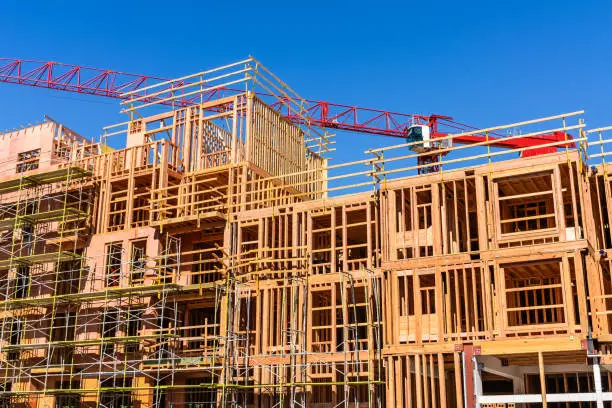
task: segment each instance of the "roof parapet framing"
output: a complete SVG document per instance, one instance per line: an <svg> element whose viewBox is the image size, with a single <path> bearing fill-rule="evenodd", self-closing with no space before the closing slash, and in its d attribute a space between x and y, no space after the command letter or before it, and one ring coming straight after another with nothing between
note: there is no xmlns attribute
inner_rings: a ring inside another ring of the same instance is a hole
<svg viewBox="0 0 612 408"><path fill-rule="evenodd" d="M213 100L241 94L255 94L278 111L285 111L301 119L297 125L304 133L305 143L310 152L322 156L332 151L329 147L333 135L321 128L313 125L307 113L308 102L255 58L251 56L243 60L197 73L162 82L143 88L121 94L123 107L121 112L129 115L130 121L139 116L144 116L144 109L163 106L177 109L204 103Z"/></svg>

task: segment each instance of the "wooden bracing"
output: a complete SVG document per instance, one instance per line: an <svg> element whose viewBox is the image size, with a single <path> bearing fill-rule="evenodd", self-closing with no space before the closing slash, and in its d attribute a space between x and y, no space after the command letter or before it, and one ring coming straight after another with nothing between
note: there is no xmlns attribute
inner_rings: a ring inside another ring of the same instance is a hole
<svg viewBox="0 0 612 408"><path fill-rule="evenodd" d="M250 91L196 101L190 106L148 116L139 114L157 100L177 101L205 82L193 76L193 83L171 83L150 91L150 99L125 102L130 121L106 129L105 142L118 135L125 137L125 148L115 150L71 136L59 137L53 162L44 163L45 151L17 156L0 178L0 295L2 331L0 335L0 400L13 406L264 407L363 407L464 408L488 404L536 403L562 401L561 392L584 393L584 405L605 397L611 377L585 363L595 357L605 366L612 358L612 232L612 185L607 164L587 167L587 138L578 112L521 123L530 129L520 137L536 137L552 130L577 132L573 142L550 142L563 150L549 154L506 159L509 152L492 149L487 140L474 151L447 143L428 150L428 155L439 154L439 172L420 172L418 141L369 150L365 159L330 165L322 152L326 139L291 123ZM277 98L298 109L290 90ZM497 135L513 125L481 131ZM228 67L244 74L253 68Z"/></svg>

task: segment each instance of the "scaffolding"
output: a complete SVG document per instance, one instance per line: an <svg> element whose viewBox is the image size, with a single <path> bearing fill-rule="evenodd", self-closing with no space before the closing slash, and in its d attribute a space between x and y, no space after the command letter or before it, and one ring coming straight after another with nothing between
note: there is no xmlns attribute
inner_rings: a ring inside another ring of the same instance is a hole
<svg viewBox="0 0 612 408"><path fill-rule="evenodd" d="M128 258L121 252L111 251L102 256L86 257L83 251L83 238L90 230L96 188L89 182L92 174L88 169L69 165L47 171L26 172L0 183L2 202L2 226L5 243L2 247L2 324L0 332L2 361L3 400L13 406L27 405L38 399L55 397L56 406L74 406L80 402L99 401L99 407L116 407L118 403L125 405L136 375L143 374L145 381L163 382L169 373L148 370L141 363L167 358L164 344L176 329L176 299L168 295L177 288L178 271L177 260L169 254L181 254L176 238L168 237L160 256L149 260L142 254ZM105 269L103 274L91 274L99 268ZM96 328L101 325L99 336Z"/></svg>

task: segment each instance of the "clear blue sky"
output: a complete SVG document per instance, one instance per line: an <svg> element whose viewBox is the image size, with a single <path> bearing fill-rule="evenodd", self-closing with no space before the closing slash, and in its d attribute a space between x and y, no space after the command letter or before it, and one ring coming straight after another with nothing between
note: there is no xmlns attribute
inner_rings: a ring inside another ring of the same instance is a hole
<svg viewBox="0 0 612 408"><path fill-rule="evenodd" d="M254 55L304 97L411 113L438 113L453 116L456 120L479 126L489 126L585 108L588 127L612 124L609 100L612 90L612 1L560 1L412 2L286 1L274 2L207 1L155 2L78 2L34 1L5 3L0 14L2 33L0 56L50 60L169 77L187 74ZM122 120L116 100L9 85L0 83L0 130L38 121L46 113L86 136L99 137L102 126ZM355 136L355 144L342 143L337 156L346 157L366 145L384 143L373 136Z"/></svg>

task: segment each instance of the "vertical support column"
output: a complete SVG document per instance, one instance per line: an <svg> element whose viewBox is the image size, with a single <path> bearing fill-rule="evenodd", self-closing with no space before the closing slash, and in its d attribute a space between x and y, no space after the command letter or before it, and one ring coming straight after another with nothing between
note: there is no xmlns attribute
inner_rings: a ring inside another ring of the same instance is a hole
<svg viewBox="0 0 612 408"><path fill-rule="evenodd" d="M268 348L270 345L270 316L270 309L271 300L270 295L270 291L267 287L264 289L260 289L260 291L263 295L262 305L261 309L262 313L262 324L261 347L261 353L264 354L268 353Z"/></svg>
<svg viewBox="0 0 612 408"><path fill-rule="evenodd" d="M601 374L599 362L599 357L593 357L593 370L594 382L596 398L596 404L597 408L603 408L604 406L603 400Z"/></svg>
<svg viewBox="0 0 612 408"><path fill-rule="evenodd" d="M472 355L471 360L472 364L473 382L473 406L477 408L480 407L479 398L483 393L482 384L481 372L478 366L478 362L476 356Z"/></svg>
<svg viewBox="0 0 612 408"><path fill-rule="evenodd" d="M305 237L306 245L306 254L305 254L308 258L307 267L311 273L313 269L313 252L312 254L313 246L313 229L312 212L304 212L304 216L306 220L306 239ZM333 269L333 264L332 267Z"/></svg>
<svg viewBox="0 0 612 408"><path fill-rule="evenodd" d="M595 207L599 208L600 204L597 199L593 203L591 199L591 187L589 179L577 171L578 190L581 214L582 225L583 231L582 235L586 237L586 231L591 231L589 238L592 239L593 243L596 247L600 247L597 233L598 227L598 222L596 225L595 218L596 215L594 211ZM598 210L598 220L601 215L601 209ZM596 176L594 179L595 183L597 182Z"/></svg>
<svg viewBox="0 0 612 408"><path fill-rule="evenodd" d="M330 316L331 320L331 327L332 333L331 331L332 350L336 350L338 346L339 342L338 343L337 328L336 310L337 304L337 295L336 286L338 283L334 282L330 284L331 298Z"/></svg>
<svg viewBox="0 0 612 408"><path fill-rule="evenodd" d="M500 207L501 205L500 201L499 184L490 180L488 185L490 186L489 192L493 194L489 198L490 203L492 203L491 213L492 215L491 220L493 225L488 229L492 234L493 239L496 244L498 243L502 236L502 225L501 223L502 217L507 215L508 208L505 205L503 211Z"/></svg>
<svg viewBox="0 0 612 408"><path fill-rule="evenodd" d="M575 333L575 328L576 324L573 298L572 289L572 285L570 273L570 267L568 258L567 254L564 254L560 265L561 269L561 273L563 296L564 304L565 320L568 327L568 332L572 334Z"/></svg>
<svg viewBox="0 0 612 408"><path fill-rule="evenodd" d="M375 238L379 245L378 247L379 253L384 260L389 260L389 244L388 240L391 233L390 228L388 228L389 223L388 216L389 209L388 198L388 191L382 189L379 194L379 200L375 204L375 225L374 223ZM379 228L382 230L387 231L385 234L378 234ZM378 214L380 209L380 217Z"/></svg>
<svg viewBox="0 0 612 408"><path fill-rule="evenodd" d="M410 187L410 195L411 225L412 229L411 233L412 237L412 257L416 258L420 256L419 246L420 244L419 235L419 221L418 204L417 195L414 187Z"/></svg>
<svg viewBox="0 0 612 408"><path fill-rule="evenodd" d="M242 160L252 161L252 149L253 127L252 123L253 119L253 99L254 95L252 92L248 92L246 96L247 101L246 103L245 126L246 130L245 143L245 156Z"/></svg>
<svg viewBox="0 0 612 408"><path fill-rule="evenodd" d="M563 195L562 190L561 177L560 172L558 164L554 169L552 178L553 184L553 199L555 211L557 222L557 227L559 231L559 241L566 241L566 231L565 212L563 202Z"/></svg>
<svg viewBox="0 0 612 408"><path fill-rule="evenodd" d="M244 96L235 96L233 101L232 124L231 157L232 163L236 163L242 160L242 156L239 153L240 146L242 146L241 135L238 128L240 119L239 116L239 109L242 109L243 100ZM204 150L200 149L200 158L203 151ZM242 129L242 126L239 128Z"/></svg>
<svg viewBox="0 0 612 408"><path fill-rule="evenodd" d="M98 207L99 211L98 224L98 233L106 233L110 222L110 206L112 191L111 175L112 163L109 163L109 159L112 155L106 155L106 161L104 169L105 175L100 187L99 203ZM163 188L167 185L158 185L159 188ZM160 173L160 182L161 184L162 177Z"/></svg>
<svg viewBox="0 0 612 408"><path fill-rule="evenodd" d="M167 141L163 140L155 147L159 146L161 149L161 157L159 176L158 188L160 192L159 197L161 199L170 192L167 191L168 183L168 147ZM163 201L160 205L164 205Z"/></svg>
<svg viewBox="0 0 612 408"><path fill-rule="evenodd" d="M470 345L465 345L463 348L463 380L465 387L465 408L473 408L477 407L477 398L482 389L481 379L477 367L477 363L476 363L474 346Z"/></svg>
<svg viewBox="0 0 612 408"><path fill-rule="evenodd" d="M506 328L508 327L508 316L506 300L505 274L504 269L496 262L494 266L495 285L497 288L497 301L493 303L496 310L494 313L497 320L496 325L498 329L498 333L499 337L505 337Z"/></svg>
<svg viewBox="0 0 612 408"><path fill-rule="evenodd" d="M336 211L335 207L331 207L330 212L330 244L331 248L330 259L331 264L330 267L331 273L333 274L337 272L337 265L336 242Z"/></svg>
<svg viewBox="0 0 612 408"><path fill-rule="evenodd" d="M479 250L483 251L488 249L487 219L486 212L485 193L484 180L482 176L475 176L476 198L477 216L478 230L478 234Z"/></svg>
<svg viewBox="0 0 612 408"><path fill-rule="evenodd" d="M542 408L547 408L546 391L546 387L545 372L544 368L543 355L541 351L538 353L539 375L541 392L542 400Z"/></svg>
<svg viewBox="0 0 612 408"><path fill-rule="evenodd" d="M577 172L575 170L574 163L569 161L568 166L568 171L570 178L569 182L570 184L569 188L571 193L572 203L572 216L574 220L574 235L575 239L581 239L578 233L579 225L578 209L576 188L575 177L579 177Z"/></svg>
<svg viewBox="0 0 612 408"><path fill-rule="evenodd" d="M265 252L268 247L267 240L268 235L267 233L267 223L268 219L263 217L258 220L258 245L257 252L258 250L257 257L260 259L264 259L269 255Z"/></svg>
<svg viewBox="0 0 612 408"><path fill-rule="evenodd" d="M497 228L501 226L500 220L499 203L499 194L497 184L493 181L493 177L492 173L489 173L486 186L487 190L483 194L484 206L486 214L488 239L490 240L490 249L498 248L498 243L499 233L501 233L501 228ZM488 201L486 198L486 193L488 190Z"/></svg>
<svg viewBox="0 0 612 408"><path fill-rule="evenodd" d="M424 394L423 397L426 407L429 408L432 406L436 406L435 402L430 396L430 390L431 392L430 383L430 378L431 376L429 372L428 365L428 360L430 360L431 356L430 354L422 354L422 378L423 376L422 382Z"/></svg>
<svg viewBox="0 0 612 408"><path fill-rule="evenodd" d="M348 272L348 250L347 223L348 225L347 218L347 212L346 207L344 204L342 207L342 268L343 272Z"/></svg>
<svg viewBox="0 0 612 408"><path fill-rule="evenodd" d="M134 204L134 200L135 180L134 172L137 164L136 159L136 154L141 150L137 147L133 147L128 151L129 157L129 171L127 187L126 198L126 205L124 223L124 228L128 229L131 227Z"/></svg>
<svg viewBox="0 0 612 408"><path fill-rule="evenodd" d="M247 193L250 188L251 191L251 197L253 197L252 189L253 190L257 187L253 180L249 181L249 169L248 165L243 165L238 168L239 176L238 187L239 191L240 199L239 207L241 211L246 211L247 207ZM269 196L268 199L272 199Z"/></svg>
<svg viewBox="0 0 612 408"><path fill-rule="evenodd" d="M390 392L395 395L395 407L401 407L405 406L403 391L401 386L403 381L402 374L402 360L401 356L396 356L389 361L394 361L395 369L395 377L394 381L389 381L392 384L393 390Z"/></svg>
<svg viewBox="0 0 612 408"><path fill-rule="evenodd" d="M445 317L443 311L446 313L450 313L450 310L444 310L443 303L444 293L443 286L443 282L441 270L439 266L435 266L435 306L437 318L437 334L439 342L445 341L444 320Z"/></svg>
<svg viewBox="0 0 612 408"><path fill-rule="evenodd" d="M262 334L266 331L262 330L255 330L255 355L263 355L262 348ZM256 285L256 316L263 316L262 306L262 295L263 291L259 287L259 285ZM263 368L260 366L256 366L254 369L254 374L253 376L256 384L262 384L262 374ZM254 401L254 407L259 408L261 390L256 388L254 391L255 396ZM262 320L262 324L265 324L266 319L265 316Z"/></svg>
<svg viewBox="0 0 612 408"><path fill-rule="evenodd" d="M395 380L395 373L394 356L388 357L386 366L387 376L386 378L389 379L385 382L386 390L386 408L394 408L398 406L395 400L395 392L394 388Z"/></svg>
<svg viewBox="0 0 612 408"><path fill-rule="evenodd" d="M185 111L185 119L183 141L183 164L186 173L192 171L192 144L193 140L192 135L192 119L193 121L192 112L193 108L187 108Z"/></svg>
<svg viewBox="0 0 612 408"><path fill-rule="evenodd" d="M197 135L197 140L194 155L195 164L196 165L192 166L193 170L198 170L203 168L202 156L204 151L204 146L203 142L205 137L204 132L204 109L200 108L197 123L198 128ZM236 124L235 117L233 117L232 128L232 135L234 136L236 132ZM234 154L234 150L233 139L232 140L232 150L231 154ZM236 111L236 106L234 102L234 116Z"/></svg>
<svg viewBox="0 0 612 408"><path fill-rule="evenodd" d="M417 403L415 408L423 408L423 388L421 372L421 367L420 356L418 353L414 355L415 362L414 367L415 367L416 399Z"/></svg>
<svg viewBox="0 0 612 408"><path fill-rule="evenodd" d="M307 305L307 309L310 313L307 317L305 326L306 332L306 343L303 348L308 352L312 352L313 333L312 328L312 307L313 309L312 291L309 285L305 294ZM305 385L304 392L306 393L305 400L306 404L311 403L312 395L312 391L313 387L310 385ZM307 377L302 379L306 383L306 378L310 378L313 369L308 365L304 370L304 375ZM307 355L305 363L309 363L309 358Z"/></svg>
<svg viewBox="0 0 612 408"><path fill-rule="evenodd" d="M484 298L484 308L483 306L485 327L486 335L486 339L493 339L493 330L495 326L495 319L496 309L491 280L490 266L488 261L482 261L481 271L482 275Z"/></svg>
<svg viewBox="0 0 612 408"><path fill-rule="evenodd" d="M588 253L585 257L587 274L587 284L589 292L593 335L596 337L602 334L607 334L609 331L609 325L608 325L606 300L604 298L604 287L602 265L595 261Z"/></svg>
<svg viewBox="0 0 612 408"><path fill-rule="evenodd" d="M447 404L446 403L446 379L444 363L444 356L442 353L438 353L438 377L440 393L439 400L440 398L440 408L446 408Z"/></svg>
<svg viewBox="0 0 612 408"><path fill-rule="evenodd" d="M414 325L415 339L415 343L420 344L422 340L422 300L420 290L420 278L417 271L419 270L415 269L412 271L413 275L413 287L414 307L415 327Z"/></svg>
<svg viewBox="0 0 612 408"><path fill-rule="evenodd" d="M387 237L384 238L387 242L386 248L388 259L391 261L397 261L397 244L396 233L397 229L396 192L395 190L387 190L387 198L388 212L383 211L382 213L387 221ZM399 230L403 232L403 229Z"/></svg>
<svg viewBox="0 0 612 408"><path fill-rule="evenodd" d="M461 359L461 352L459 351L462 346L456 346L455 350L457 350L453 353L454 367L455 388L456 396L456 408L463 408L464 402L464 396L463 392L464 388L463 374Z"/></svg>
<svg viewBox="0 0 612 408"><path fill-rule="evenodd" d="M385 271L382 275L382 287L383 287L381 303L382 303L383 321L384 322L383 327L384 332L383 340L383 344L390 344L394 341L393 336L393 320L388 317L391 316L397 316L392 309L393 294L392 290L394 282L393 277L393 271Z"/></svg>
<svg viewBox="0 0 612 408"><path fill-rule="evenodd" d="M400 286L399 282L398 271L389 271L388 273L390 285L390 301L388 305L391 309L387 316L398 316L401 309L399 303L400 296L399 291ZM399 344L400 334L400 325L398 319L390 319L386 321L387 331L389 334L389 338L387 338L387 342L391 344ZM411 298L407 292L405 295L405 301L409 302ZM408 325L407 330L406 337L408 337L408 333L411 329ZM408 276L404 276L404 279L408 279ZM405 319L409 319L407 315ZM406 305L407 309L408 305Z"/></svg>
<svg viewBox="0 0 612 408"><path fill-rule="evenodd" d="M446 186L444 182L440 182L440 187L442 192L441 197L442 198L440 206L441 216L441 227L442 241L442 248L443 254L448 254L454 251L449 248L449 244L448 221L448 210L446 198Z"/></svg>
<svg viewBox="0 0 612 408"><path fill-rule="evenodd" d="M366 202L366 236L367 246L366 257L367 255L366 264L367 268L371 269L374 265L374 255L372 249L372 206L370 202Z"/></svg>
<svg viewBox="0 0 612 408"><path fill-rule="evenodd" d="M582 254L580 250L575 250L573 257L574 266L576 281L576 287L578 299L578 314L580 322L580 329L582 333L586 333L588 329L588 316L587 305L588 299L585 284L584 273L582 259Z"/></svg>
<svg viewBox="0 0 612 408"><path fill-rule="evenodd" d="M440 190L439 185L436 183L431 185L432 203L431 207L432 217L433 248L433 255L441 255L442 251L442 241L440 207Z"/></svg>

